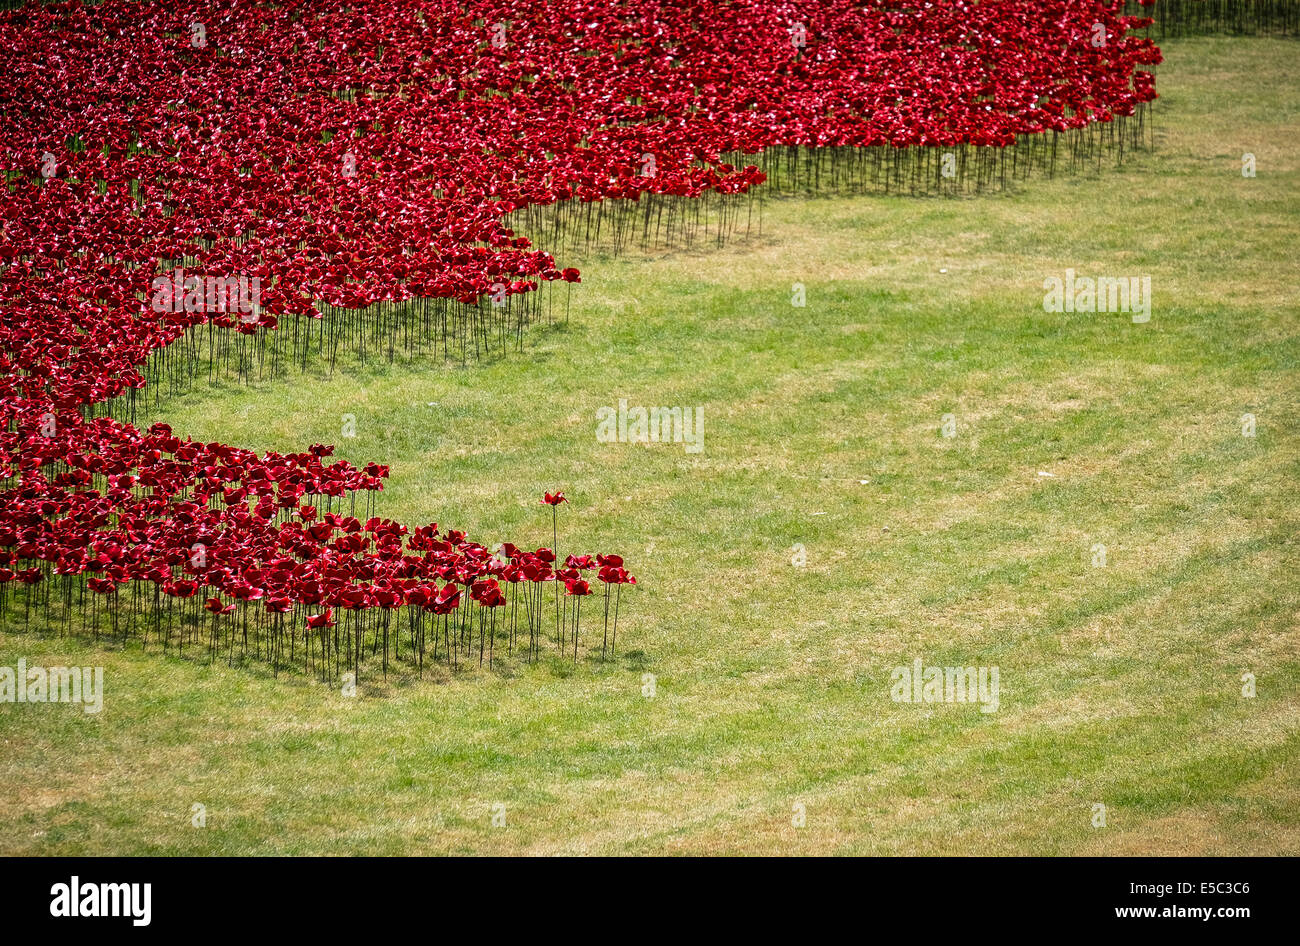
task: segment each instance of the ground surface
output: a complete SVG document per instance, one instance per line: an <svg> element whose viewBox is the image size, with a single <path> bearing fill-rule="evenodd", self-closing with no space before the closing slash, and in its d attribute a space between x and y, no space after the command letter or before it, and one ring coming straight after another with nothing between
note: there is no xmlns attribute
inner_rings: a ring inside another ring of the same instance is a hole
<svg viewBox="0 0 1300 946"><path fill-rule="evenodd" d="M226 387L167 402L158 414L186 434L265 449L334 441L349 459L394 464L383 514L465 528L480 539L550 544L543 489L564 488L560 547L623 551L642 582L624 615L617 660L516 666L434 682L393 681L351 700L319 683L63 640L0 631L0 664L104 664L105 710L0 704L0 851L8 853L1300 853L1300 588L1295 584L1300 398L1295 252L1300 243L1300 94L1295 41L1216 39L1170 42L1159 78L1158 151L1096 177L1030 181L1013 195L970 200L824 199L768 203L761 237L716 251L585 261L569 327L533 331L525 355L466 369L380 367L246 388ZM623 398L640 406L704 406L704 452L596 442L595 410ZM1043 279L1070 268L1097 275L1152 275L1153 319L1043 312ZM998 665L1001 709L891 702L890 669L919 657L928 665ZM1242 153L1257 155L1258 178L1242 179ZM807 286L807 308L790 306L791 283ZM207 806L207 828L190 827L192 804ZM340 438L342 414L356 415L356 439ZM1244 672L1256 674L1257 697L1242 698ZM1256 415L1257 436L1241 436L1244 413ZM1106 828L1091 826L1096 803L1107 805ZM1107 567L1093 568L1093 545L1106 545ZM943 414L954 415L956 437L941 436Z"/></svg>

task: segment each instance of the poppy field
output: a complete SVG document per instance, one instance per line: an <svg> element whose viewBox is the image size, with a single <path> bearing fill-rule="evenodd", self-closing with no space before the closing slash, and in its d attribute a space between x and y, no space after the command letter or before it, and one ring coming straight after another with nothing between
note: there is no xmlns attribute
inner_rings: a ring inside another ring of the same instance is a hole
<svg viewBox="0 0 1300 946"><path fill-rule="evenodd" d="M1087 0L978 5L810 4L805 20L770 2L609 7L603 4L274 6L207 0L178 6L113 0L98 4L19 5L0 19L0 46L13 75L0 116L11 132L5 166L3 429L0 440L0 611L16 619L131 640L196 652L336 675L346 662L359 680L364 652L413 660L422 671L430 639L453 668L478 631L480 661L494 662L499 607L511 654L523 614L530 659L541 649L543 583L553 583L556 643L579 655L581 600L601 584L605 625L613 589L615 631L624 586L636 583L618 553L568 555L498 542L499 553L435 522L412 527L374 514L390 464L327 462L334 445L255 453L217 440L201 444L163 422L137 428L139 410L206 380L272 378L355 353L469 358L522 348L526 325L553 318L553 286L581 280L515 226L558 244L612 237L614 249L712 231L719 244L752 209L753 189L919 188L950 180L957 190L1091 162L1141 143L1160 50L1135 32L1151 22ZM951 175L933 159L951 147Z"/></svg>
<svg viewBox="0 0 1300 946"><path fill-rule="evenodd" d="M1150 22L1121 2L608 4L161 4L106 0L0 10L4 240L0 248L0 665L103 666L102 712L0 705L0 849L10 853L1294 853L1300 846L1300 783L1292 772L1300 710L1293 566L1297 310L1286 262L1300 234L1299 89L1289 37L1154 37ZM890 671L913 661L999 668L1002 696L992 712L891 700ZM1067 271L1151 274L1150 318L1044 311L1043 278ZM697 451L664 437L596 436L598 412L628 402L694 406Z"/></svg>

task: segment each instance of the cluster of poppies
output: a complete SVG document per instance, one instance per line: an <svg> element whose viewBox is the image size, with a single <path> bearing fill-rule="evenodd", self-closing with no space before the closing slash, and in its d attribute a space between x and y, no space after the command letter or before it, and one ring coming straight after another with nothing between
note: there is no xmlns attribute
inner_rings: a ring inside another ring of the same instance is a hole
<svg viewBox="0 0 1300 946"><path fill-rule="evenodd" d="M30 624L35 607L45 627L160 642L164 649L200 648L211 657L257 656L278 668L299 665L333 677L348 663L358 675L364 654L402 660L403 632L408 642L406 657L423 668L426 652L455 666L471 652L477 628L479 662L494 660L498 635L512 654L525 631L528 659L537 659L550 618L545 591L554 587L556 645L578 659L582 599L603 588L602 654L615 648L622 586L636 583L618 555L569 555L560 560L552 546L526 551L506 542L494 551L436 523L412 529L391 520L353 516L356 493L378 491L389 470L373 463L360 471L343 462L324 464L333 449L319 444L302 454L260 456L228 446L179 440L165 423L137 435L109 420L101 419L73 428L83 451L63 456L49 451L68 442L29 441L0 497L0 616L7 624ZM542 500L554 509L566 499L558 492Z"/></svg>
<svg viewBox="0 0 1300 946"><path fill-rule="evenodd" d="M753 189L788 168L820 178L822 164L790 162L790 152L836 154L827 177L858 173L865 153L1008 148L1022 138L1093 130L1134 115L1156 95L1148 66L1160 57L1118 0L987 0L976 2L705 0L355 0L341 5L243 0L29 2L0 11L0 171L0 604L64 617L90 609L89 626L195 644L202 624L211 653L252 650L324 668L402 645L389 615L405 608L407 653L424 660L426 623L441 620L441 655L455 663L477 631L492 660L499 610L510 649L522 627L537 654L545 583L552 583L557 641L577 647L579 609L592 573L617 608L622 585L633 582L617 556L557 558L553 549L496 552L432 525L411 530L373 515L387 468L328 462L330 447L265 455L134 426L137 395L159 396L219 372L275 371L347 349L465 357L521 344L525 326L553 310L554 285L581 279L535 243L560 247L576 232L621 243L706 229L720 239L741 221Z"/></svg>

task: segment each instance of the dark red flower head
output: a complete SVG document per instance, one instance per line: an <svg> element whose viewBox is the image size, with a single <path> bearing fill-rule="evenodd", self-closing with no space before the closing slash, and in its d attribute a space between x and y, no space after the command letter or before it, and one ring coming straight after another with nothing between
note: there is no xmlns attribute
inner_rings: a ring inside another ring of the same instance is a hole
<svg viewBox="0 0 1300 946"><path fill-rule="evenodd" d="M324 612L314 615L309 615L306 619L306 624L308 628L317 629L324 629L335 625L333 608L327 608Z"/></svg>

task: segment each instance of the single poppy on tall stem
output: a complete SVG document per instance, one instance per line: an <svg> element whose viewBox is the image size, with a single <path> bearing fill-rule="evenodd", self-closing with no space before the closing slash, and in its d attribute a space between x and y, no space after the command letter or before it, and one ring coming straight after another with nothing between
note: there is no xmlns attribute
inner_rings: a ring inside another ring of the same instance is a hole
<svg viewBox="0 0 1300 946"><path fill-rule="evenodd" d="M553 541L552 550L555 555L555 562L559 563L558 548L558 505L567 502L562 491L558 491L553 494L545 493L541 503L551 507L553 515ZM557 573L555 577L556 583L555 590L556 632L562 652L564 643L564 635L562 629L558 580L558 563L556 569Z"/></svg>
<svg viewBox="0 0 1300 946"><path fill-rule="evenodd" d="M611 584L618 584L623 562L622 557L617 555L597 555L597 564L599 568L597 578L605 585L604 596L604 640L602 646L602 660L609 645L609 608L611 595L610 590ZM617 609L615 615L615 632L616 634Z"/></svg>
<svg viewBox="0 0 1300 946"><path fill-rule="evenodd" d="M577 662L581 599L585 596L591 594L590 586L586 581L579 578L571 578L566 581L566 596L572 596L576 597L573 621L574 655L574 661Z"/></svg>

